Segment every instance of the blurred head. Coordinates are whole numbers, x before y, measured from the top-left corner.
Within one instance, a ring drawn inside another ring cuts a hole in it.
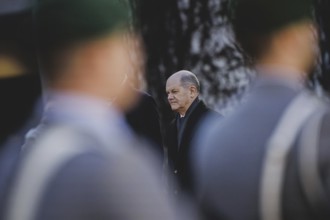
[[[9,1],[0,1],[0,28],[1,32],[0,37],[0,78],[12,77],[28,73],[36,73],[36,59],[35,48],[32,25],[31,0],[13,0]]]
[[[287,57],[283,57],[283,61],[298,64],[307,70],[312,65],[315,58],[315,48],[317,48],[317,38],[314,23],[312,17],[313,0],[230,0],[230,17],[236,38],[242,48],[248,56],[257,62],[271,54],[273,58],[280,58],[283,54],[290,53]],[[292,58],[296,60],[289,60]]]
[[[127,41],[136,37],[128,34],[128,27],[130,16],[128,8],[121,1],[97,0],[38,0],[34,8],[34,12],[36,24],[36,30],[38,41],[39,57],[43,76],[47,86],[57,89],[66,90],[75,90],[75,92],[87,93],[91,95],[97,96],[105,100],[116,98],[115,108],[126,109],[130,103],[126,100],[133,100],[135,94],[129,90],[125,89],[127,81],[126,77],[130,69],[130,61]]]
[[[167,81],[166,86],[166,91],[168,98],[168,100],[172,110],[179,113],[180,115],[184,116],[186,112],[194,100],[198,97],[200,90],[200,84],[196,76],[192,73],[183,69],[182,71],[177,72],[170,76]]]

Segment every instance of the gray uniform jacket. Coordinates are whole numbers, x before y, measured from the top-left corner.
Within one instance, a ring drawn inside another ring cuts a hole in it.
[[[208,219],[243,220],[260,220],[260,202],[261,176],[266,153],[266,146],[286,108],[298,94],[302,93],[305,89],[298,80],[272,76],[260,77],[252,87],[244,102],[232,113],[215,126],[210,134],[205,134],[205,140],[200,152],[196,153],[197,169],[196,179],[198,183],[199,197],[203,209]],[[281,217],[285,220],[299,220],[316,219],[311,208],[307,203],[298,175],[297,154],[297,140],[295,140],[294,145],[288,156],[285,168],[281,203]],[[324,118],[321,128],[318,150],[318,156],[320,171],[325,190],[328,197],[330,186],[330,138],[329,134],[330,128],[330,112]]]
[[[145,150],[131,145],[138,144],[122,122],[121,116],[114,111],[101,101],[71,94],[56,94],[46,109],[42,123],[34,130],[29,132],[22,157],[21,163],[16,173],[16,179],[9,190],[7,207],[6,220],[66,219],[70,220],[95,219],[138,219],[142,220],[155,219],[174,219],[170,203],[165,194],[154,167],[159,166]]]

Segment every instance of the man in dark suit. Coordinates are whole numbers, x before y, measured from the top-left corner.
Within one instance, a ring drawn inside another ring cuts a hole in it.
[[[245,220],[275,220],[288,219],[292,220],[329,219],[329,205],[330,152],[329,131],[330,119],[329,107],[306,88],[305,84],[309,74],[316,62],[318,41],[314,23],[312,17],[312,1],[306,0],[231,0],[231,19],[236,37],[240,45],[251,59],[257,72],[257,77],[246,97],[244,102],[210,131],[204,135],[203,146],[199,146],[199,151],[195,158],[198,162],[196,179],[200,203],[208,219]]]
[[[164,142],[168,150],[168,163],[171,170],[175,176],[182,190],[186,192],[191,193],[193,189],[191,165],[191,146],[197,130],[202,120],[209,114],[217,115],[218,114],[208,108],[203,101],[199,99],[200,84],[196,76],[192,73],[186,70],[182,70],[173,74],[173,75],[168,78],[166,85],[166,91],[168,96],[168,100],[172,110],[176,113],[175,119],[171,122],[166,130],[166,134]],[[175,193],[177,193],[178,189],[175,189]]]
[[[174,218],[170,202],[165,194],[156,172],[152,154],[145,151],[141,154],[137,142],[124,121],[123,112],[130,107],[136,98],[136,93],[127,89],[125,77],[129,67],[127,45],[130,13],[125,4],[118,1],[98,0],[37,0],[34,8],[41,72],[45,85],[45,98],[46,104],[41,123],[28,133],[26,142],[12,183],[7,191],[7,203],[1,207],[1,215],[7,220],[68,219],[72,220],[95,219],[103,220],[108,219],[145,220],[162,219],[166,220]],[[109,105],[109,99],[114,100]]]

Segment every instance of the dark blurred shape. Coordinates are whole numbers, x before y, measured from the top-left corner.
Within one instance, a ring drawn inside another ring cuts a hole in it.
[[[268,43],[266,40],[271,33],[289,24],[298,20],[312,19],[312,4],[313,0],[293,0],[289,1],[283,0],[251,0],[247,1],[235,0],[229,0],[229,16],[232,23],[236,38],[242,47],[251,57],[253,59],[261,54],[264,48],[258,43],[262,40],[264,45]]]
[[[109,33],[114,29],[121,28],[126,29],[129,24],[129,13],[125,9],[122,4],[115,1],[99,0],[99,3],[95,4],[88,0],[72,0],[65,3],[66,7],[64,8],[58,7],[58,2],[51,0],[37,0],[38,4],[35,8],[35,13],[38,19],[37,26],[37,32],[39,39],[39,44],[48,47],[54,48],[75,42],[75,43],[90,39],[96,36],[105,35]],[[110,13],[109,12],[109,7],[114,7],[117,9]],[[89,19],[83,22],[79,22],[87,16]],[[103,4],[107,4],[104,8],[99,6]],[[96,10],[100,13],[92,13]],[[62,16],[58,17],[59,12]],[[79,3],[79,9],[76,7]],[[59,0],[60,2],[66,0]]]
[[[10,183],[13,174],[13,170],[17,163],[22,145],[23,145],[26,132],[38,122],[38,117],[34,107],[41,94],[41,84],[38,72],[37,63],[35,41],[32,28],[32,15],[30,5],[31,1],[23,0],[0,1],[0,28],[1,32],[0,37],[0,100],[1,104],[0,113],[0,203],[1,211],[3,208],[3,201],[6,188]]]
[[[1,2],[0,13],[1,15],[10,14],[15,14],[26,10],[30,8],[32,8],[31,7],[33,0],[2,0]]]
[[[41,93],[41,87],[38,73],[37,64],[35,42],[32,30],[32,17],[31,10],[26,9],[12,14],[8,10],[4,15],[0,13],[0,26],[1,30],[0,41],[0,88],[1,92],[0,97],[1,101],[0,120],[1,124],[0,129],[0,146],[7,138],[21,127],[31,115],[35,103]]]
[[[33,74],[24,74],[19,76],[9,77],[4,78],[0,80],[0,100],[2,100],[1,109],[0,119],[1,123],[0,129],[1,139],[0,143],[4,143],[10,135],[14,134],[18,129],[22,127],[27,120],[32,116],[33,110],[37,100],[41,94],[41,88],[39,76],[36,72]]]
[[[152,96],[144,92],[139,92],[139,100],[135,107],[134,107],[125,114],[127,122],[131,126],[135,133],[144,139],[146,139],[162,161],[164,157],[164,153],[162,137],[160,127],[160,121],[157,104],[156,103]]]
[[[229,10],[230,18],[235,30],[242,31],[246,30],[247,32],[256,33],[270,33],[281,28],[292,22],[296,22],[297,20],[312,19],[312,6],[313,0],[293,0],[289,1],[283,0],[250,0],[246,1],[236,0],[229,0]]]

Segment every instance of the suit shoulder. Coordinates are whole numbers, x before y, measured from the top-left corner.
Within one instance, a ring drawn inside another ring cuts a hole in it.
[[[200,103],[198,105],[198,112],[200,112],[200,114],[204,114],[213,115],[215,117],[222,117],[222,115],[218,112],[208,106],[202,101],[200,101]]]

